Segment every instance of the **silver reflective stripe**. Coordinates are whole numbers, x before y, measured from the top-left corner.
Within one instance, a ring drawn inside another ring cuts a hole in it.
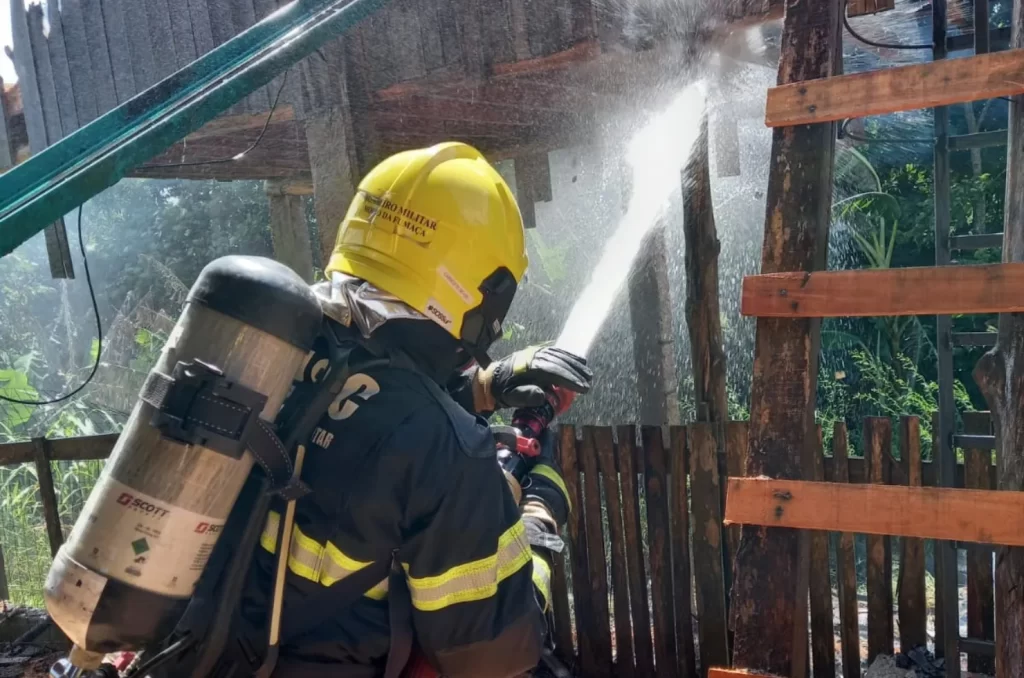
[[[413,604],[418,610],[435,611],[451,605],[485,599],[496,594],[500,582],[516,573],[530,561],[531,552],[522,520],[518,522],[499,537],[497,552],[493,555],[452,568],[437,576],[418,578],[408,576],[409,565],[404,564]]]

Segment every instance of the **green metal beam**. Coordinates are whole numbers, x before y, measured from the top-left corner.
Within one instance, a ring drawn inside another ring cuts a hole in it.
[[[296,0],[189,65],[0,176],[0,257],[8,254],[46,226],[123,178],[130,170],[157,155],[296,63],[386,4],[387,0]]]

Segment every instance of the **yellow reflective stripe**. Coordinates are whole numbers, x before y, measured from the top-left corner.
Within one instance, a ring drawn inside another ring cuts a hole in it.
[[[409,565],[404,564],[413,604],[418,609],[424,611],[435,611],[459,603],[481,600],[496,594],[499,583],[521,569],[530,561],[531,552],[526,536],[525,526],[520,520],[499,537],[497,552],[493,555],[452,568],[440,575],[418,578],[408,576]]]
[[[332,543],[328,541],[324,547],[303,533],[296,524],[293,528],[292,541],[288,561],[289,569],[295,574],[311,581],[330,586],[372,563],[357,561],[346,555]],[[275,554],[281,515],[275,511],[270,511],[261,538],[261,546],[271,554]],[[377,601],[386,598],[388,591],[388,581],[384,579],[363,595]]]
[[[563,479],[555,469],[548,465],[542,464],[538,464],[531,469],[531,474],[535,474],[549,480],[554,483],[561,492],[566,500],[569,511],[573,510],[568,490]]]
[[[263,548],[272,554],[276,554],[276,544],[278,536],[280,523],[280,514],[274,511],[270,511],[267,516],[264,529],[260,540]]]
[[[550,567],[546,561],[539,555],[533,554],[532,558],[533,570],[532,580],[536,588],[540,591],[544,601],[544,606],[543,611],[546,612],[550,606],[551,593],[550,589],[551,575]]]

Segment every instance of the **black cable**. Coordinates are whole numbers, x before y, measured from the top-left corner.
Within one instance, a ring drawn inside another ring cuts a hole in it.
[[[156,164],[148,164],[140,166],[142,169],[187,167],[220,164],[232,162],[242,159],[247,154],[257,148],[262,141],[267,131],[272,120],[287,80],[288,72],[286,71],[282,79],[267,117],[257,138],[248,148],[241,152],[232,156],[212,160],[191,162]]]
[[[96,321],[97,339],[97,355],[90,373],[82,384],[67,394],[50,400],[41,401],[23,400],[0,395],[0,400],[22,405],[39,406],[54,404],[67,400],[79,393],[92,381],[97,372],[102,352],[102,328],[98,305],[90,272],[82,231],[82,216],[83,208],[80,204],[78,209],[77,222],[77,228],[80,250],[82,256],[88,289]]]
[[[174,658],[176,654],[189,649],[193,644],[189,636],[184,636],[172,644],[141,663],[138,667],[131,671],[131,676],[139,675],[144,676],[149,672],[166,662]]]
[[[848,0],[845,0],[843,10],[843,22],[846,29],[855,39],[863,43],[877,48],[888,49],[921,50],[932,50],[934,45],[930,43],[926,45],[905,45],[880,43],[866,38],[853,29],[849,22],[848,9]]]

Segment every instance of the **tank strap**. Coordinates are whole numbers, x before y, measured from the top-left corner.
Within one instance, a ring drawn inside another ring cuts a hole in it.
[[[177,362],[170,376],[154,370],[149,373],[140,393],[140,399],[155,408],[151,422],[165,437],[188,444],[200,445],[237,459],[248,449],[270,481],[272,491],[288,500],[309,494],[309,487],[293,476],[293,461],[271,424],[259,416],[267,400],[266,396],[228,379],[218,367],[198,360],[188,362]]]

